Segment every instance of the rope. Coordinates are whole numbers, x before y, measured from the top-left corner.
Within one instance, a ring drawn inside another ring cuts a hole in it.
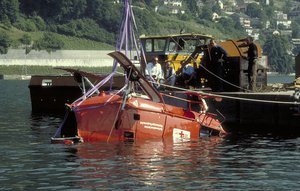
[[[184,101],[188,103],[191,103],[202,104],[202,102],[190,100],[178,97],[166,94],[162,93],[163,96],[165,96],[175,99],[182,101]]]
[[[170,88],[177,90],[191,92],[213,97],[217,97],[229,99],[245,101],[254,102],[269,103],[282,104],[295,105],[299,105],[300,103],[300,102],[297,101],[291,102],[280,101],[264,100],[259,99],[243,98],[231,96],[222,95],[218,94],[214,94],[201,91],[197,91],[183,88],[172,86],[164,84],[159,84],[162,86]],[[153,83],[155,84],[157,83],[151,82],[149,83]]]
[[[114,72],[112,72],[112,73],[99,82],[97,85],[92,88],[79,98],[72,103],[73,104],[77,102],[78,102],[80,103],[76,104],[76,106],[78,106],[87,98],[91,96],[97,91],[98,91],[99,88],[111,79],[114,74]],[[80,102],[78,101],[82,101]]]
[[[230,85],[244,91],[249,92],[250,92],[250,90],[246,89],[231,83],[228,81],[218,76],[212,72],[202,65],[201,66],[201,67],[213,76],[217,78]]]
[[[74,106],[73,109],[75,111],[79,111],[91,109],[101,108],[105,106],[110,100],[124,90],[127,86],[127,84],[124,85],[126,86],[124,86],[119,90],[115,93],[108,99],[107,100],[103,105],[95,106],[91,106],[79,109],[78,110],[77,106]]]
[[[107,139],[107,143],[108,143],[112,133],[113,129],[116,124],[117,121],[119,117],[119,114],[122,108],[122,104],[119,105],[121,106],[119,106],[117,114],[115,118],[112,126],[108,137]]]
[[[66,111],[63,122],[61,123],[59,127],[56,131],[54,135],[55,138],[57,138],[59,134],[61,134],[62,127],[63,127],[68,117],[69,113],[69,111]]]

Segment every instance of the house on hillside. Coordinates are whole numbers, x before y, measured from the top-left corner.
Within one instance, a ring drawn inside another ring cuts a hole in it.
[[[224,8],[224,4],[222,0],[217,0],[217,2],[221,10],[225,9]]]
[[[176,7],[182,7],[182,1],[174,0],[164,0],[164,5]]]
[[[287,14],[282,13],[284,12],[279,11],[275,11],[275,15],[276,25],[278,29],[283,30],[291,29],[291,25],[292,21],[290,20],[288,20],[288,18]]]
[[[163,6],[159,7],[157,6],[155,9],[156,13],[158,11],[165,11],[169,13],[170,14],[184,14],[185,12],[183,8],[183,2],[179,0],[164,0],[163,2]]]
[[[239,21],[242,27],[245,28],[252,28],[251,23],[250,17],[248,15],[241,13],[235,13],[232,15],[237,15],[239,19]]]
[[[197,7],[201,8],[204,7],[205,4],[204,3],[202,0],[198,0],[196,4],[197,6]]]
[[[221,18],[220,17],[215,11],[212,15],[212,20],[215,22],[219,22],[217,21]]]
[[[247,4],[255,3],[259,5],[260,4],[259,0],[244,0],[244,3]]]

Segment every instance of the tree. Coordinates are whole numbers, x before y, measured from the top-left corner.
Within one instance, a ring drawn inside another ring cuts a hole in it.
[[[288,52],[292,51],[287,38],[279,35],[269,35],[263,47],[265,53],[267,54],[268,58],[268,62],[270,67],[272,71],[275,71],[281,73],[289,73],[294,72],[292,57]]]
[[[201,12],[203,13],[199,16],[203,19],[207,19],[206,20],[212,21],[212,18],[213,12],[211,7],[207,6],[208,7],[203,7]]]
[[[33,44],[33,48],[36,50],[46,50],[48,53],[53,52],[57,50],[62,49],[64,45],[64,43],[57,38],[53,33],[45,33],[42,38],[37,41]]]
[[[31,43],[31,36],[27,34],[24,34],[20,40],[20,42],[24,45],[30,45]]]
[[[16,21],[19,16],[19,1],[17,0],[1,0],[0,3],[0,21],[1,21],[7,17],[11,23],[17,22]]]
[[[284,7],[283,5],[282,9],[284,13],[289,13],[291,9],[293,6],[292,7],[293,3],[291,0],[285,0],[284,3]]]
[[[11,42],[11,41],[7,33],[0,33],[0,54],[6,54],[8,51],[9,46],[10,48]]]
[[[112,3],[112,1],[102,0],[87,0],[87,3],[86,16],[90,17],[90,18],[95,20],[98,24],[100,26],[111,32],[118,32],[119,30],[122,18],[122,9],[121,5]]]
[[[197,5],[197,1],[195,0],[190,0],[186,2],[187,5],[187,9],[191,12],[192,16],[193,14],[194,16],[199,14],[199,9]]]
[[[220,15],[222,12],[221,8],[218,2],[214,3],[212,7],[212,11]]]
[[[246,14],[251,17],[253,18],[258,17],[256,18],[261,18],[262,12],[261,7],[255,3],[252,3],[248,4],[246,11]]]
[[[24,34],[20,40],[20,41],[24,46],[25,44],[25,54],[28,54],[31,50],[32,47],[30,46],[32,41],[31,36],[27,34]]]
[[[233,20],[229,17],[230,18],[225,18],[223,17],[219,19],[219,25],[221,25],[221,28],[220,28],[223,32],[227,33],[231,33],[235,28],[234,29],[235,25],[235,24]]]
[[[86,0],[61,0],[60,9],[60,13],[59,18],[58,16],[59,21],[71,21],[71,20],[80,18],[85,12],[87,5],[87,4]]]
[[[291,28],[292,26],[292,38],[300,38],[300,25],[296,22],[293,21],[292,24]]]

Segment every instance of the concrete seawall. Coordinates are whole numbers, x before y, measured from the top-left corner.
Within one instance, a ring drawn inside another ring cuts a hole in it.
[[[114,50],[96,51],[98,50],[60,50],[53,52],[49,53],[45,51],[32,51],[26,55],[25,50],[21,49],[12,49],[7,52],[9,53],[0,56],[0,65],[4,65],[8,66],[13,65],[39,66],[51,66],[55,67],[59,66],[63,66],[67,67],[74,66],[95,67],[112,66],[113,60],[110,56],[106,55]]]

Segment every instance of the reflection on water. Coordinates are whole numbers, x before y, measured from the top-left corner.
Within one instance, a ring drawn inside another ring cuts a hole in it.
[[[154,140],[150,141],[129,142],[109,144],[105,143],[86,143],[71,145],[50,144],[50,140],[62,120],[62,116],[46,115],[31,115],[29,94],[26,81],[0,81],[0,89],[4,92],[0,96],[0,147],[0,190],[144,190],[294,190],[299,187],[300,171],[300,138],[287,139],[276,137],[254,134],[229,136],[224,138],[214,137],[204,137],[195,142],[173,143],[167,140],[163,141]]]
[[[195,184],[194,187],[203,188],[203,185],[196,186],[196,180],[201,181],[206,184],[210,184],[218,180],[205,180],[212,172],[207,167],[218,164],[215,154],[211,150],[214,145],[219,143],[203,140],[203,141],[191,143],[182,143],[174,144],[161,141],[148,141],[135,143],[105,144],[82,144],[77,146],[77,153],[80,163],[79,171],[75,174],[82,176],[82,186],[94,187],[100,187],[106,190],[113,189],[131,189],[136,188],[148,190],[173,189],[187,189],[190,184]],[[196,168],[202,169],[200,174],[195,173]]]

